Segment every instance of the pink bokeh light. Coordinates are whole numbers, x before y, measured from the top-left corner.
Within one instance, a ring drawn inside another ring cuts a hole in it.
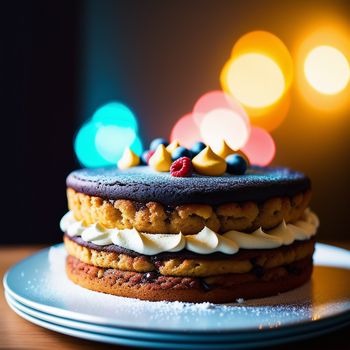
[[[245,145],[242,150],[247,156],[253,165],[267,166],[271,163],[275,156],[276,150],[276,146],[274,141],[271,135],[265,130],[261,128],[257,127],[252,127],[249,139]]]
[[[222,108],[212,110],[206,114],[201,123],[200,128],[201,134],[206,144],[210,145],[215,152],[219,151],[223,140],[226,142],[228,146],[234,150],[240,149],[242,146],[246,144],[250,134],[250,126],[245,121],[242,116],[231,109]]]
[[[193,110],[192,114],[194,119],[199,127],[205,117],[207,113],[208,113],[215,109],[230,109],[242,117],[243,120],[249,125],[249,118],[247,114],[241,105],[234,98],[222,91],[218,90],[214,90],[206,93],[199,98],[195,104]]]
[[[188,113],[179,119],[176,123],[172,129],[170,136],[170,142],[175,141],[173,140],[178,140],[181,145],[187,148],[191,148],[196,141],[202,141],[202,139],[199,128],[197,124],[194,120],[192,113]]]

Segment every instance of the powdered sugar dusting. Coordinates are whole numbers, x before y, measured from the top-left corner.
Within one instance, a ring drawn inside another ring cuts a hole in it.
[[[311,282],[293,291],[269,298],[249,300],[237,299],[235,303],[225,304],[170,302],[152,302],[126,298],[90,291],[72,283],[67,277],[65,271],[65,259],[66,255],[63,245],[50,247],[48,252],[42,252],[28,259],[26,263],[17,265],[18,271],[13,280],[9,280],[9,287],[17,294],[22,294],[25,298],[41,305],[45,308],[55,308],[55,315],[71,317],[82,321],[144,329],[190,332],[197,331],[213,332],[220,331],[253,329],[257,330],[274,328],[307,321],[326,316],[330,313],[342,311],[346,308],[350,309],[350,302],[314,305]]]

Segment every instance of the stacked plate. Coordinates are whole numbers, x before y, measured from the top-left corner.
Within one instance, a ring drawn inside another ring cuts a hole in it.
[[[5,294],[8,304],[18,315],[35,324],[67,335],[108,343],[144,347],[170,349],[186,348],[191,349],[225,349],[267,346],[311,337],[328,332],[350,323],[350,284],[344,284],[344,279],[350,280],[350,252],[318,243],[315,258],[316,266],[312,281],[302,287],[290,292],[274,297],[248,301],[240,300],[233,304],[215,305],[207,303],[197,304],[174,302],[150,302],[118,297],[90,291],[75,285],[66,278],[64,267],[65,253],[62,244],[44,250],[22,261],[9,270],[4,279]],[[330,277],[324,280],[325,271]],[[334,277],[331,286],[328,279]]]

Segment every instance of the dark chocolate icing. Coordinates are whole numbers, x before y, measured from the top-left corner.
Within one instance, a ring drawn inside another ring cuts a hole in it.
[[[278,196],[292,196],[300,192],[304,192],[311,187],[309,178],[302,173],[287,168],[277,167],[251,167],[245,175],[226,175],[214,177],[194,174],[192,177],[184,178],[173,177],[168,173],[155,172],[149,166],[139,166],[120,171],[115,165],[109,167],[74,170],[67,178],[67,186],[79,192],[112,200],[119,199],[127,199],[142,202],[156,201],[165,205],[174,206],[181,204],[196,203],[215,205],[230,202],[240,202],[249,201],[262,202],[270,198]]]

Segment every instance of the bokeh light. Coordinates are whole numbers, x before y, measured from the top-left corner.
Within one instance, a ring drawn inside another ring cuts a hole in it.
[[[304,67],[305,76],[310,85],[322,94],[337,94],[346,87],[349,81],[350,75],[349,63],[342,52],[331,46],[323,45],[315,48],[310,51],[305,60]]]
[[[135,116],[129,108],[123,104],[119,102],[109,102],[101,107],[93,114],[92,121],[96,123],[100,123],[103,125],[117,125],[120,127],[130,128],[137,132],[138,128],[138,124]]]
[[[288,89],[293,79],[293,61],[290,52],[282,40],[272,33],[266,31],[258,30],[256,31],[248,32],[237,41],[233,47],[231,57],[234,58],[249,53],[259,53],[271,58],[279,67],[283,73],[286,85],[286,89]]]
[[[296,46],[295,55],[295,59],[297,70],[297,90],[307,103],[315,109],[322,111],[324,115],[328,115],[323,112],[330,112],[333,117],[335,112],[348,109],[350,105],[350,70],[349,66],[350,56],[350,50],[349,31],[348,26],[342,26],[340,22],[334,22],[332,25],[320,27],[302,35],[302,41]]]
[[[221,72],[220,79],[223,90],[229,94],[234,96],[243,106],[250,119],[251,124],[272,131],[280,125],[288,113],[290,104],[290,88],[294,75],[292,58],[285,44],[274,34],[264,31],[253,31],[244,35],[234,44],[230,58],[224,66]]]
[[[247,142],[250,131],[250,127],[242,117],[241,115],[229,109],[219,108],[220,109],[215,109],[206,114],[200,125],[200,131],[205,143],[211,146],[214,152],[219,150],[223,139],[229,147],[235,150],[239,149]]]
[[[271,135],[265,130],[256,126],[251,128],[250,136],[247,142],[242,149],[249,159],[252,165],[256,165],[265,166],[269,165],[275,156],[276,148],[275,143]]]
[[[192,114],[194,119],[199,126],[207,113],[215,109],[223,108],[226,109],[230,109],[237,113],[249,124],[249,118],[242,106],[231,96],[224,92],[219,90],[215,90],[206,93],[200,97],[194,105]]]
[[[273,104],[280,99],[284,92],[285,88],[285,82],[283,74],[278,65],[268,56],[258,53],[251,53],[242,55],[236,58],[231,59],[226,65],[225,72],[225,85],[228,91],[244,105],[249,107],[258,108],[269,106]]]
[[[136,136],[132,144],[129,146],[132,151],[140,157],[143,151],[143,144],[141,138],[138,136]]]
[[[284,95],[282,99],[280,99],[277,103],[272,106],[258,109],[254,109],[246,108],[252,125],[263,128],[268,131],[272,131],[279,127],[286,117],[288,113],[290,108],[291,98],[291,93],[289,90],[288,93]]]
[[[74,148],[76,155],[78,159],[81,164],[87,167],[94,167],[103,166],[108,163],[101,155],[96,149],[94,140],[98,129],[96,125],[90,122],[88,122],[81,127],[77,133],[75,137],[74,144]]]
[[[98,128],[95,137],[95,144],[97,152],[104,158],[107,162],[116,164],[116,163],[122,156],[125,148],[130,146],[134,141],[136,137],[134,130],[130,128],[126,128],[114,125],[109,125],[107,126],[103,126]]]
[[[193,117],[192,113],[188,113],[179,119],[174,126],[171,132],[170,137],[170,142],[177,140],[183,147],[191,148],[196,141],[202,141],[200,130],[198,126]]]
[[[136,154],[140,155],[143,150],[142,143],[137,134],[138,127],[136,118],[131,110],[126,106],[119,102],[110,102],[98,109],[90,120],[82,126],[76,135],[74,142],[74,146],[75,152],[79,161],[83,166],[90,167],[106,166],[111,164],[116,165],[118,161],[121,157],[126,147],[130,147]]]

